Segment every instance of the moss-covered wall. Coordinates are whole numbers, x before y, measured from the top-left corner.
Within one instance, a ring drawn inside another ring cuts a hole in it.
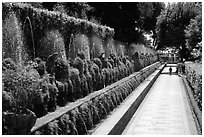
[[[20,3],[2,3],[3,12],[2,16],[3,20],[3,58],[12,57],[17,63],[21,62],[25,62],[36,57],[42,57],[46,61],[47,57],[53,53],[58,52],[61,57],[65,59],[69,58],[73,59],[76,55],[78,51],[84,51],[85,53],[86,59],[97,57],[104,52],[107,58],[111,53],[115,54],[119,56],[126,54],[132,55],[127,52],[131,51],[126,44],[125,46],[119,42],[115,42],[113,38],[114,34],[114,29],[106,26],[98,25],[86,20],[78,19],[74,18],[62,13],[40,9],[35,8],[29,5],[24,4]],[[134,49],[143,52],[142,48],[140,45],[139,49]],[[15,20],[15,22],[11,23],[10,24],[11,20]],[[12,12],[12,16],[10,15]]]

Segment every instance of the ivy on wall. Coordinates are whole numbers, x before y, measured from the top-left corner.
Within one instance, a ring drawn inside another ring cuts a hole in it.
[[[12,10],[20,13],[20,14],[29,16],[31,19],[36,21],[36,24],[38,21],[38,24],[35,25],[38,27],[42,30],[46,28],[47,27],[57,27],[63,29],[72,30],[73,32],[77,31],[76,27],[77,28],[80,30],[83,30],[87,32],[91,31],[103,37],[112,36],[114,35],[114,29],[111,28],[106,26],[100,25],[98,25],[89,21],[82,19],[78,19],[74,17],[68,16],[67,14],[61,13],[57,11],[50,11],[42,9],[35,8],[30,5],[19,3],[3,3],[3,9],[6,9],[3,11],[6,11],[3,15],[4,18],[8,12]]]
[[[41,39],[46,36],[47,32],[53,30],[58,30],[64,39],[65,46],[66,50],[70,51],[69,50],[69,46],[71,33],[72,34],[82,33],[84,34],[91,35],[93,34],[98,36],[104,39],[107,37],[113,37],[114,33],[114,29],[113,29],[109,27],[95,24],[89,21],[69,16],[67,14],[61,13],[57,11],[50,11],[42,9],[31,7],[33,6],[22,3],[4,3],[2,4],[3,10],[3,20],[7,17],[8,13],[13,12],[15,12],[17,16],[19,21],[22,22],[22,26],[20,27],[24,28],[24,25],[27,25],[26,18],[29,18],[33,29],[32,32],[34,42],[32,44],[31,44],[32,39],[27,39],[26,37],[26,42],[28,46],[32,47],[34,43],[34,46],[36,50],[36,55],[40,56],[38,55],[41,53],[37,53],[39,50],[41,45],[40,40]],[[24,34],[29,34],[30,32],[29,33],[25,32],[29,30],[24,29],[24,30]]]

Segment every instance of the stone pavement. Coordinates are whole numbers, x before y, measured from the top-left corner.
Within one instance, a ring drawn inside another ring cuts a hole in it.
[[[124,135],[143,134],[161,134],[170,135],[174,134],[179,135],[185,135],[198,134],[197,132],[196,125],[193,118],[188,101],[183,83],[181,78],[177,75],[161,74],[158,78],[141,104],[126,127],[122,134]],[[169,67],[165,67],[163,72],[169,72]],[[173,66],[173,72],[177,69]]]

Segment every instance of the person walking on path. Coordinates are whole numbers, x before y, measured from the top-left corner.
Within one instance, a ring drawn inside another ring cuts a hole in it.
[[[170,66],[169,70],[170,76],[172,72],[172,68]]]

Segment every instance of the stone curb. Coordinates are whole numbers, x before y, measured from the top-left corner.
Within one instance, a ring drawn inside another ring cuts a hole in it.
[[[190,101],[190,105],[192,106],[193,113],[194,113],[199,125],[199,127],[201,130],[202,133],[202,113],[198,107],[197,103],[196,103],[192,93],[193,93],[191,88],[188,83],[185,76],[181,75],[179,76],[182,77],[183,82],[186,90],[186,92],[188,96]]]
[[[162,65],[152,74],[147,77],[143,82],[144,83],[143,87],[140,87],[143,85],[140,85],[127,97],[116,111],[115,111],[93,132],[92,135],[118,135],[122,134],[123,131],[133,115],[147,94],[149,90],[152,86],[162,71],[166,65],[165,63],[164,65]],[[142,90],[138,92],[138,88],[143,88]]]

